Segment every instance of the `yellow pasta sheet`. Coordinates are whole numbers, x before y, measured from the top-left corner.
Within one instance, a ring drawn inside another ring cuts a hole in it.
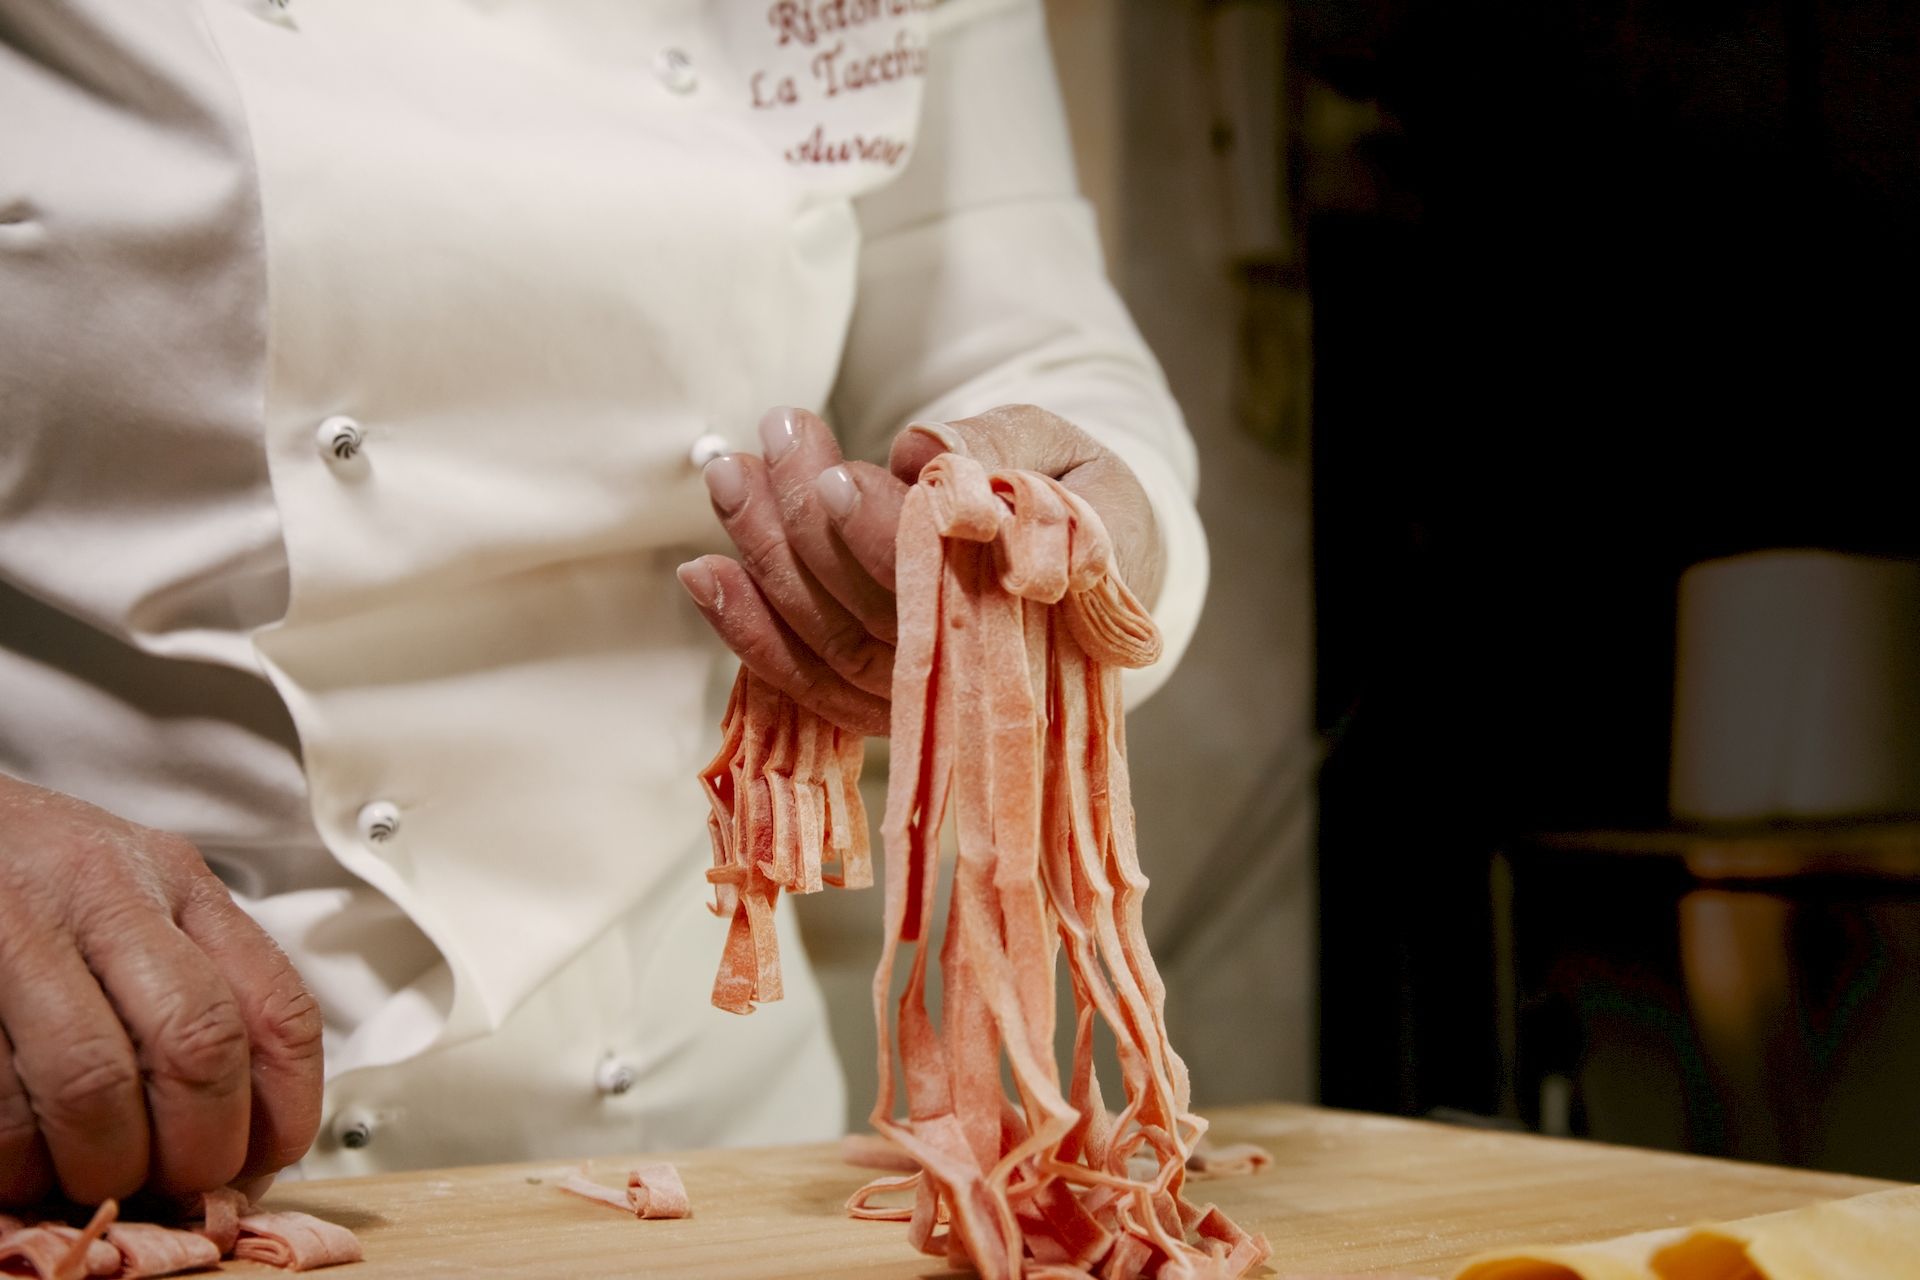
[[[1457,1275],[1455,1280],[1920,1280],[1920,1187],[1909,1187],[1716,1225],[1644,1233],[1591,1244],[1495,1251],[1471,1260]]]

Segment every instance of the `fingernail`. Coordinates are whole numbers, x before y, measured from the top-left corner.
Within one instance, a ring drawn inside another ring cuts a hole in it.
[[[939,443],[944,451],[967,457],[968,451],[962,438],[946,424],[933,422],[916,421],[906,424],[905,430],[917,432],[933,438]]]
[[[681,564],[676,571],[676,575],[683,586],[701,608],[714,608],[719,594],[718,581],[711,568],[702,560],[697,559]]]
[[[744,503],[747,493],[747,484],[745,472],[738,458],[731,454],[723,454],[708,463],[703,470],[703,476],[715,505],[724,513],[730,514]]]
[[[797,438],[797,425],[795,419],[795,410],[789,407],[775,407],[764,414],[759,423],[759,431],[763,446],[763,455],[769,463],[776,461],[791,449]]]
[[[845,466],[835,466],[822,471],[813,484],[822,503],[834,519],[844,519],[851,514],[858,499],[858,490]]]

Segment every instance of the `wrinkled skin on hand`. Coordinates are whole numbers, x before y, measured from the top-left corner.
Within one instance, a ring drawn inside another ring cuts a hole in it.
[[[886,735],[895,629],[894,606],[894,543],[904,494],[926,463],[945,451],[965,454],[992,470],[1029,469],[1059,480],[1094,506],[1114,541],[1120,569],[1130,588],[1149,606],[1157,597],[1162,569],[1157,527],[1146,494],[1126,464],[1081,429],[1044,409],[1014,404],[951,423],[914,423],[895,437],[887,469],[843,458],[831,432],[816,415],[797,409],[773,409],[760,422],[764,454],[732,453],[710,462],[705,473],[716,514],[737,546],[738,559],[709,554],[680,567],[680,579],[710,624],[744,664],[806,708],[844,727],[871,735]]]
[[[73,798],[0,776],[0,1121],[0,1206],[29,1204],[57,1193],[85,1205],[143,1190],[177,1197],[235,1182],[258,1194],[277,1170],[301,1158],[316,1134],[321,1106],[321,1018],[316,1004],[284,954],[237,906],[189,841],[133,824]]]

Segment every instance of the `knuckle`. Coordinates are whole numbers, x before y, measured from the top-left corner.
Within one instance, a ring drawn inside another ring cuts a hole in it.
[[[93,1035],[78,1038],[62,1049],[55,1062],[56,1081],[37,1102],[42,1119],[78,1127],[92,1126],[103,1113],[111,1113],[141,1086],[138,1066],[127,1046],[117,1038]]]
[[[0,860],[0,969],[8,969],[38,949],[44,939],[54,930],[54,923],[69,919],[73,900],[89,877],[76,874],[77,866],[64,850],[41,850],[19,857],[14,850]]]
[[[863,529],[871,525],[877,534],[882,531],[889,545],[896,531],[902,499],[907,486],[889,470],[869,464],[852,462],[845,464],[861,497],[849,517],[834,526],[845,537],[850,529]]]
[[[184,874],[195,879],[206,872],[204,859],[197,845],[184,837],[168,833],[155,833],[155,838],[148,844],[148,852],[151,860],[159,870],[177,875]]]
[[[780,522],[789,538],[806,533],[809,525],[822,522],[814,494],[813,479],[822,468],[801,468],[791,461],[800,452],[796,450],[784,464],[791,469],[781,477],[775,493]]]
[[[1070,421],[1044,408],[1023,403],[998,406],[972,420],[978,424],[982,450],[993,455],[998,465],[1014,465],[1056,476],[1065,470],[1106,452],[1089,434]]]
[[[247,1079],[248,1037],[232,999],[223,997],[210,1003],[197,1005],[180,1002],[163,1016],[153,1043],[145,1046],[148,1069],[154,1076],[201,1091],[224,1094],[238,1088]]]
[[[139,889],[143,898],[163,910],[176,909],[202,892],[207,884],[219,885],[197,845],[185,838],[167,833],[154,832],[132,872],[131,884]]]
[[[115,856],[89,858],[85,873],[74,877],[67,891],[67,917],[76,927],[105,937],[131,925],[138,913],[167,913],[170,896],[168,884],[173,879],[176,853],[165,851],[168,838],[154,832],[154,840],[124,843],[111,850]]]
[[[321,1009],[317,1001],[297,979],[291,979],[266,997],[257,1013],[261,1051],[281,1060],[300,1061],[318,1057],[321,1051],[324,1025]]]
[[[800,668],[796,671],[788,689],[789,694],[797,701],[816,709],[825,705],[830,705],[841,684],[840,678],[829,670],[812,665]]]
[[[894,650],[889,646],[875,642],[864,649],[855,678],[865,687],[870,685],[875,687],[880,696],[889,696],[891,691]]]
[[[143,829],[144,838],[143,845],[148,855],[156,860],[173,861],[185,858],[199,859],[198,847],[187,837],[165,829]]]
[[[72,936],[82,953],[92,961],[105,953],[121,953],[131,948],[136,940],[145,936],[165,908],[142,892],[123,884],[98,886],[75,900],[70,917]]]
[[[867,632],[855,621],[850,619],[829,627],[822,636],[817,650],[830,666],[843,671],[858,666],[869,657],[870,644]]]
[[[889,655],[857,621],[851,621],[830,632],[823,640],[820,651],[827,664],[854,684],[864,686],[883,679],[890,671]]]
[[[756,524],[742,528],[735,533],[735,542],[741,554],[741,561],[751,577],[758,583],[764,584],[780,579],[787,571],[787,545],[782,527],[778,526],[768,527]]]
[[[998,434],[1015,435],[1029,432],[1037,426],[1045,425],[1056,416],[1032,404],[1021,401],[997,405],[972,419],[988,431]]]

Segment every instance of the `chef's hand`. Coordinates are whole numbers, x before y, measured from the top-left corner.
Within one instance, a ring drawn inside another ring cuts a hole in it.
[[[0,775],[0,1120],[0,1205],[27,1205],[57,1191],[85,1205],[144,1189],[175,1195],[210,1189],[244,1176],[259,1181],[304,1154],[318,1127],[322,1080],[319,1009],[284,954],[237,906],[188,841],[124,821],[81,801]]]
[[[893,442],[889,469],[843,460],[832,434],[819,418],[801,409],[774,409],[759,424],[765,454],[730,453],[709,463],[704,474],[716,512],[740,552],[739,560],[711,554],[681,565],[679,579],[723,640],[752,671],[829,720],[868,735],[887,733],[894,627],[894,542],[905,492],[925,464],[944,451],[966,454],[992,470],[1021,468],[1049,475],[1084,498],[1100,514],[1114,541],[1120,570],[1133,591],[1149,604],[1157,597],[1161,567],[1157,530],[1147,497],[1127,466],[1083,431],[1046,410],[1016,404],[952,423],[910,425]]]

